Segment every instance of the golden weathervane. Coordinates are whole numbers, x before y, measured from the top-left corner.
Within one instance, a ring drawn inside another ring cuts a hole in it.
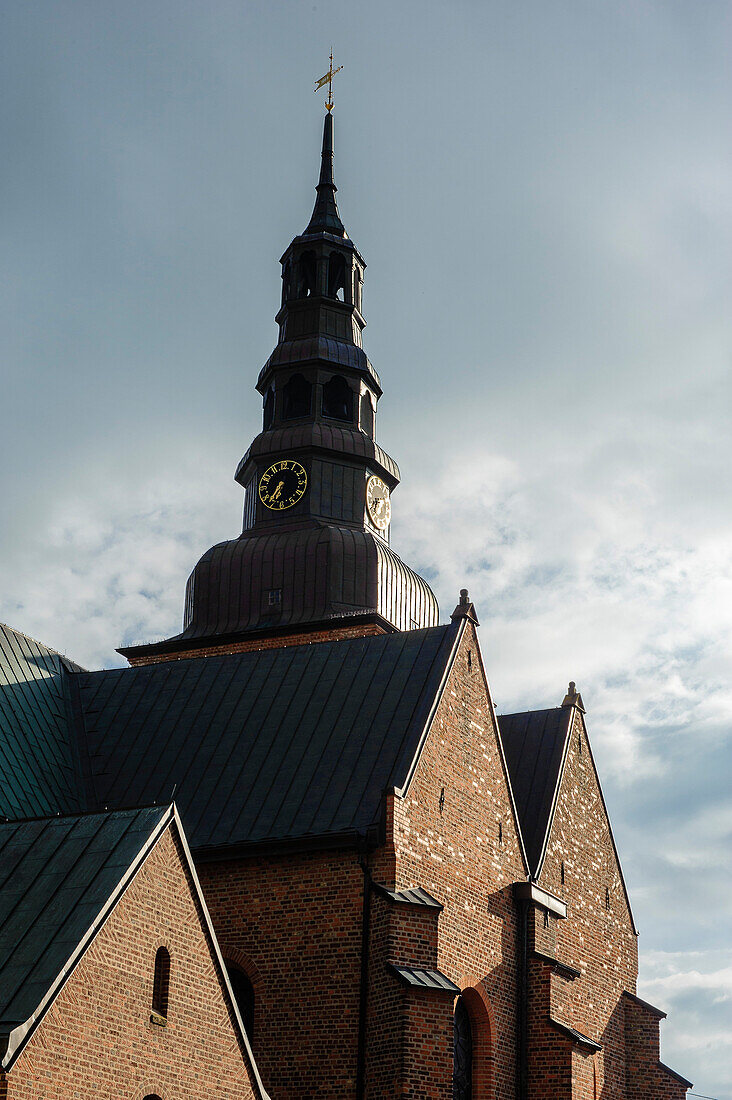
[[[328,83],[328,98],[325,105],[329,113],[333,108],[332,83],[332,79],[343,67],[342,65],[335,69],[333,67],[333,54],[331,48],[329,70],[325,75],[315,82],[315,92]]]

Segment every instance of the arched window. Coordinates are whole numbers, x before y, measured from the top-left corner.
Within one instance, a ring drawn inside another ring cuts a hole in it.
[[[343,377],[334,375],[323,387],[322,411],[324,416],[346,422],[353,422],[353,392]]]
[[[359,417],[361,430],[365,432],[369,438],[373,438],[374,434],[374,410],[370,395],[367,393],[362,393],[360,400],[360,415]]]
[[[292,266],[289,259],[283,267],[282,274],[282,279],[283,283],[282,290],[282,304],[289,300],[292,294]]]
[[[251,981],[243,970],[227,962],[226,966],[227,972],[238,1008],[248,1037],[251,1041],[253,1037],[254,1025],[254,991]]]
[[[263,407],[263,428],[265,431],[270,430],[274,422],[275,400],[275,394],[274,389],[271,385],[267,390],[264,398]]]
[[[282,410],[282,419],[287,420],[309,415],[311,408],[311,397],[312,385],[299,373],[292,376],[283,387]]]
[[[360,268],[356,266],[353,273],[353,303],[360,312],[362,308],[362,273]]]
[[[311,251],[307,251],[300,256],[297,266],[297,275],[296,298],[305,298],[315,293],[316,289],[316,274],[317,270],[315,253]]]
[[[169,983],[170,979],[170,955],[167,949],[162,946],[157,950],[155,958],[152,1009],[154,1013],[163,1018],[167,1018],[168,1012]]]
[[[471,1023],[469,1014],[462,996],[457,999],[454,1014],[454,1032],[453,1091],[453,1100],[472,1100],[472,1078],[473,1044]]]
[[[161,1098],[156,1094],[149,1094],[143,1098],[145,1099],[143,1100],[161,1100]]]
[[[328,274],[328,297],[344,301],[345,289],[346,269],[345,258],[340,252],[332,252],[329,257]]]

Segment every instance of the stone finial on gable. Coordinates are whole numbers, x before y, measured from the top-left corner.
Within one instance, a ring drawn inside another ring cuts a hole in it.
[[[576,706],[582,713],[586,713],[582,698],[580,694],[576,689],[575,682],[571,681],[568,686],[568,691],[562,703],[562,707],[572,706]]]
[[[468,619],[476,625],[480,625],[479,624],[473,603],[469,600],[468,589],[461,589],[459,602],[451,616],[451,621],[456,621],[463,618]]]

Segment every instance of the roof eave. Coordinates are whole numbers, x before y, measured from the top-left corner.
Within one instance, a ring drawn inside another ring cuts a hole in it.
[[[27,1020],[16,1025],[7,1035],[7,1039],[0,1063],[0,1069],[8,1072],[72,973],[91,942],[102,927],[164,830],[170,824],[176,810],[172,804],[163,815],[92,923],[80,940],[78,944],[35,1010]]]

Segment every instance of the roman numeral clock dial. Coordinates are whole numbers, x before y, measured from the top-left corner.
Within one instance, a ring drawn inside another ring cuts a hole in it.
[[[372,523],[378,530],[383,531],[388,527],[391,516],[391,507],[389,489],[382,479],[372,475],[368,480],[366,490],[366,499],[368,515]]]
[[[263,505],[270,510],[277,511],[288,509],[300,501],[306,492],[308,479],[305,468],[298,461],[285,459],[273,463],[262,475],[259,481],[258,489],[259,497]]]

